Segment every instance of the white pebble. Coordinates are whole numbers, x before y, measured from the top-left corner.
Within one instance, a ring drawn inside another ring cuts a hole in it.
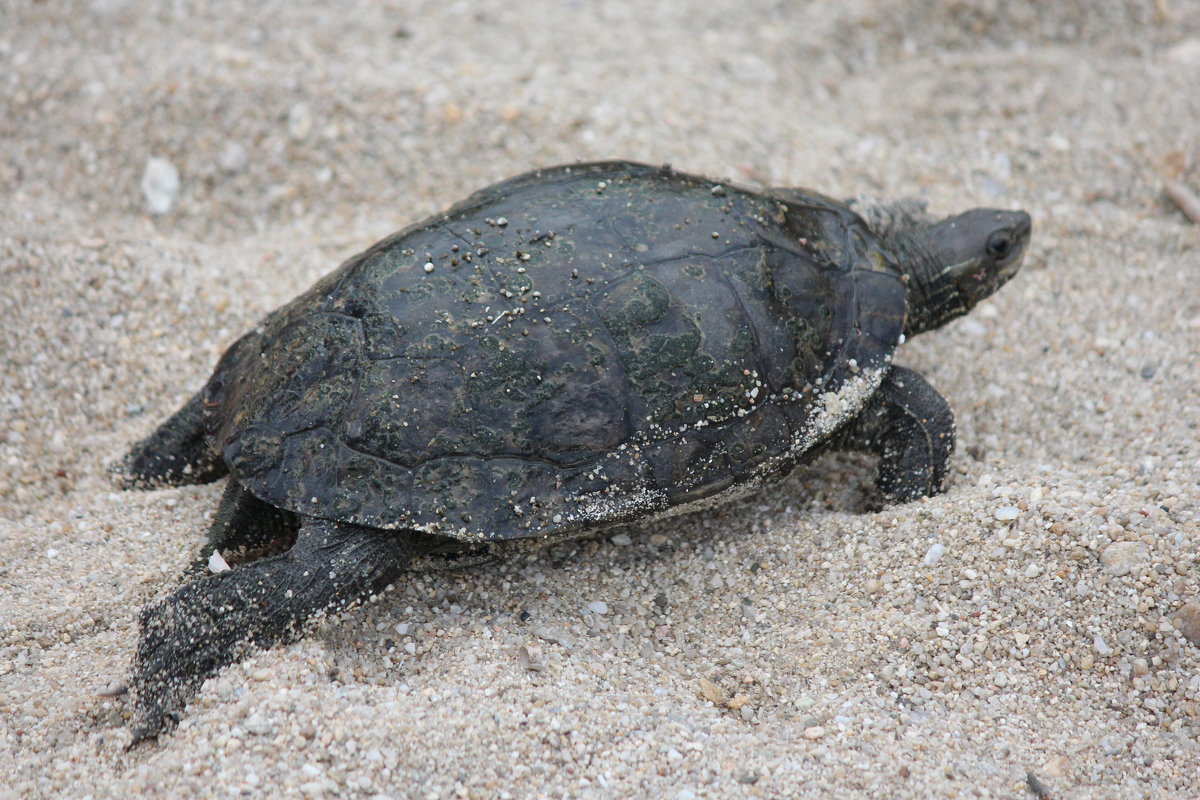
[[[602,615],[608,613],[608,604],[604,601],[594,601],[587,604],[587,610],[594,614]]]
[[[260,736],[266,736],[274,733],[274,727],[268,722],[266,718],[259,714],[253,714],[246,720],[245,725],[246,731],[253,735]]]
[[[288,131],[291,138],[297,142],[306,138],[312,127],[312,116],[308,103],[298,102],[290,110],[288,116]]]
[[[1144,562],[1148,554],[1146,546],[1138,541],[1123,541],[1111,544],[1102,551],[1100,561],[1108,572],[1115,576],[1123,576],[1130,573]]]
[[[208,567],[210,571],[215,574],[231,570],[229,566],[218,550],[214,550],[208,560]]]
[[[395,630],[398,635],[404,636],[409,634],[411,629],[411,624],[406,622],[404,623],[399,623],[395,625]]]
[[[1009,521],[1014,520],[1019,516],[1020,512],[1018,508],[1014,506],[1001,506],[995,510],[994,515],[997,520],[1004,521]]]
[[[932,566],[939,562],[945,552],[945,546],[940,543],[936,542],[927,549],[923,562],[925,566]]]
[[[424,265],[424,271],[427,273],[432,273],[434,270],[434,264],[431,262],[426,262]]]
[[[620,533],[611,537],[611,543],[618,546],[628,546],[632,544],[632,539],[628,534]]]
[[[1103,638],[1100,634],[1096,634],[1093,641],[1094,647],[1097,653],[1102,656],[1110,655],[1113,651],[1111,647],[1107,645]]]
[[[141,182],[141,189],[150,213],[154,215],[162,215],[168,213],[175,206],[181,191],[180,173],[174,164],[163,158],[153,157],[147,160]]]
[[[960,323],[960,327],[968,334],[974,336],[984,336],[987,332],[987,327],[974,318],[969,317],[964,319]]]
[[[225,147],[219,156],[218,163],[221,169],[227,173],[234,174],[239,173],[245,169],[248,161],[246,150],[239,142],[230,142]]]

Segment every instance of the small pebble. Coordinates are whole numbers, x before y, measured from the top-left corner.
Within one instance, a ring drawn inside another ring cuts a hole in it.
[[[295,141],[301,141],[307,137],[312,127],[312,116],[310,108],[306,102],[298,102],[289,111],[287,124],[289,136]]]
[[[1165,51],[1166,60],[1179,67],[1188,68],[1200,68],[1200,38],[1188,38],[1174,44]]]
[[[259,714],[252,714],[245,722],[244,726],[247,732],[253,735],[260,736],[266,736],[274,733],[274,726],[271,725],[266,718]]]
[[[728,699],[727,693],[709,679],[702,677],[698,681],[699,692],[702,697],[715,705],[724,705]]]
[[[963,331],[972,336],[981,337],[987,333],[987,327],[973,317],[966,317],[960,321],[959,325]]]
[[[804,729],[804,737],[810,740],[815,740],[821,738],[825,733],[825,728],[821,726],[812,726]]]
[[[628,546],[632,544],[632,539],[627,533],[619,533],[610,538],[611,543],[618,546]]]
[[[1048,798],[1051,796],[1049,790],[1041,781],[1036,774],[1030,771],[1026,773],[1026,782],[1031,792],[1038,798]]]
[[[925,555],[923,560],[924,566],[932,566],[938,563],[944,554],[946,547],[940,543],[935,543],[930,546]]]
[[[1012,506],[1002,506],[997,508],[994,513],[995,519],[1002,521],[1010,521],[1018,518],[1020,511],[1016,506]]]
[[[1098,655],[1105,656],[1110,655],[1113,651],[1111,647],[1107,644],[1101,635],[1097,634],[1094,636],[1093,645]]]
[[[588,603],[586,607],[589,612],[599,615],[603,615],[608,613],[608,604],[604,601],[593,601]]]
[[[1039,769],[1039,772],[1051,778],[1063,778],[1069,776],[1071,769],[1070,761],[1066,756],[1060,754],[1044,763]]]
[[[1125,576],[1146,562],[1148,555],[1146,546],[1141,541],[1123,541],[1111,544],[1102,551],[1100,561],[1108,572],[1114,576]]]
[[[518,649],[518,663],[523,670],[535,672],[543,672],[546,668],[546,664],[544,656],[540,648],[521,645]]]
[[[1172,622],[1184,637],[1193,645],[1200,646],[1200,603],[1191,600],[1183,606],[1172,618]]]
[[[181,180],[179,171],[174,164],[164,158],[152,157],[146,163],[141,182],[141,189],[149,212],[153,215],[165,215],[173,209],[181,193]]]
[[[229,142],[222,151],[218,159],[218,166],[225,172],[231,174],[236,174],[242,172],[245,168],[248,162],[248,157],[245,149],[239,142]]]
[[[214,550],[208,560],[208,569],[215,574],[231,570],[230,567],[218,550]]]

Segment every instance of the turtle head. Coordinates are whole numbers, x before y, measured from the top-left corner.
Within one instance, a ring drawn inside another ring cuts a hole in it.
[[[977,208],[930,225],[926,229],[923,264],[913,264],[909,279],[909,307],[905,333],[911,335],[935,328],[970,311],[979,301],[990,295],[1015,275],[1020,268],[1031,235],[1031,218],[1026,212]]]

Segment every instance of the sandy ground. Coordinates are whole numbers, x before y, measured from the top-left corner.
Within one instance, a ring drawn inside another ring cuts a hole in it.
[[[1034,797],[1026,772],[1050,798],[1193,798],[1200,795],[1200,647],[1200,548],[1200,231],[1161,196],[1163,176],[1200,187],[1200,2],[1185,0],[1036,3],[986,0],[625,2],[158,3],[112,0],[68,4],[4,1],[0,19],[0,798],[171,796],[469,798]],[[302,643],[265,652],[208,682],[173,735],[125,754],[127,697],[100,694],[123,681],[137,639],[136,609],[168,591],[200,542],[222,485],[133,493],[115,491],[103,468],[203,383],[220,351],[257,319],[365,245],[495,180],[536,166],[604,157],[627,157],[759,185],[804,184],[834,194],[924,195],[940,213],[980,204],[1027,208],[1035,217],[1035,240],[1022,274],[971,316],[906,345],[899,360],[924,372],[958,410],[959,448],[946,495],[869,513],[867,459],[834,457],[805,468],[777,489],[719,510],[555,547],[483,568],[418,576],[377,603],[325,624]],[[182,187],[170,213],[151,215],[140,182],[151,157],[176,166]],[[545,669],[524,669],[523,646]]]

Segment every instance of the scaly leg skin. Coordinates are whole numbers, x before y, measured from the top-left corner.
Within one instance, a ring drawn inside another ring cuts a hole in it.
[[[947,402],[920,374],[902,367],[893,367],[868,405],[831,443],[831,448],[863,451],[880,456],[876,479],[877,489],[886,502],[907,502],[925,496],[932,496],[942,492],[955,441],[954,416]]]
[[[148,437],[136,444],[113,471],[123,489],[136,489],[209,483],[225,475],[228,470],[220,455],[210,450],[204,428],[204,390],[195,395]]]
[[[299,523],[295,514],[276,507],[255,497],[242,487],[235,479],[231,477],[222,497],[218,510],[208,532],[208,539],[196,558],[183,574],[189,578],[208,574],[209,558],[216,549],[224,555],[244,549],[249,550],[266,547],[277,540],[295,533]]]
[[[439,544],[438,538],[407,531],[389,531],[305,518],[294,546],[287,553],[184,585],[165,599],[146,608],[141,617],[142,632],[134,662],[132,682],[137,698],[130,748],[172,726],[204,680],[253,651],[298,638],[307,622],[323,613],[334,614],[385,590],[408,566],[412,559]]]

